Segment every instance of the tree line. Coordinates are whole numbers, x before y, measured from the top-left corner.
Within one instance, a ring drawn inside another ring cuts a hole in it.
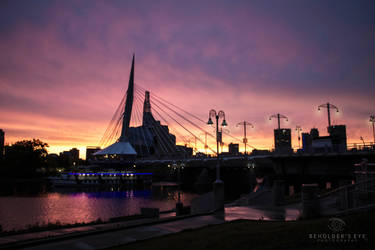
[[[55,172],[56,172],[58,168],[62,168],[69,169],[71,166],[69,162],[64,158],[54,154],[49,155],[47,151],[48,144],[38,139],[33,139],[31,140],[23,140],[15,142],[14,144],[5,146],[4,155],[0,158],[1,176],[7,178],[16,177],[29,178],[38,177]]]

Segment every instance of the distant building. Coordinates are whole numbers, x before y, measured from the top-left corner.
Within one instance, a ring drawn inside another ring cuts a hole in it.
[[[60,165],[60,158],[58,154],[52,153],[50,154],[48,154],[46,158],[47,162],[48,168],[50,171],[53,171],[54,168],[56,170]]]
[[[268,155],[272,153],[268,150],[262,150],[254,149],[253,151],[252,149],[251,155]]]
[[[344,125],[334,125],[327,128],[330,135],[332,142],[332,147],[334,152],[345,152],[347,149],[347,143],[346,126]]]
[[[308,133],[303,133],[301,134],[302,140],[302,151],[305,152],[311,152],[312,150],[312,137],[310,132],[310,134]]]
[[[76,148],[72,148],[69,152],[71,153],[73,161],[74,162],[78,163],[79,157],[79,150]]]
[[[5,132],[1,129],[0,130],[0,156],[1,158],[4,154],[5,137]]]
[[[95,156],[93,155],[94,153],[99,151],[100,150],[102,149],[100,147],[92,146],[87,146],[86,149],[86,160],[91,160],[95,159]]]
[[[291,139],[291,129],[275,129],[274,132],[275,152],[280,153],[290,153],[292,152]]]
[[[200,158],[206,158],[206,154],[201,152],[197,152],[195,155],[195,157]]]
[[[64,152],[60,153],[60,157],[64,163],[68,165],[73,166],[77,165],[79,160],[79,150],[76,148],[72,148],[72,149],[68,151],[62,151]]]
[[[319,136],[319,131],[315,128],[311,129],[310,134],[306,133],[302,133],[303,151],[309,153],[317,153],[340,152],[344,152],[347,150],[347,146],[346,125],[335,125],[328,127],[329,136]]]
[[[322,153],[331,152],[332,150],[332,141],[330,136],[322,136],[317,138],[316,138],[312,140],[312,148],[315,154],[316,153]]]
[[[228,146],[228,150],[230,155],[238,155],[239,153],[239,144],[230,143]]]
[[[316,128],[312,128],[310,131],[311,138],[314,139],[319,137],[319,130]]]
[[[180,145],[176,145],[176,148],[178,151],[179,152],[183,155],[185,156],[183,157],[191,157],[193,154],[193,148],[185,146]]]

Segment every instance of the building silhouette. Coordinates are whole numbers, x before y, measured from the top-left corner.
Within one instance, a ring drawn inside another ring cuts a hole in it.
[[[1,128],[0,131],[0,158],[3,157],[4,153],[5,137],[5,133]]]
[[[95,156],[103,157],[123,159],[133,159],[137,157],[142,157],[155,156],[159,157],[168,156],[180,156],[188,154],[190,155],[189,149],[186,147],[176,146],[176,137],[169,132],[168,126],[162,124],[153,117],[151,108],[150,93],[149,91],[145,91],[145,95],[142,120],[142,126],[130,127],[134,96],[134,54],[131,67],[128,88],[126,94],[126,99],[122,119],[121,134],[117,141],[111,145],[92,154]]]
[[[101,148],[96,146],[87,146],[86,149],[86,160],[91,160],[95,159],[94,153],[99,152],[97,151],[101,150]]]
[[[71,166],[76,166],[78,164],[79,160],[79,150],[76,148],[72,148],[72,149],[68,151],[64,151],[60,153],[60,157],[63,162],[64,163]]]
[[[150,96],[150,92],[145,90],[145,97],[144,101],[143,114],[142,125],[137,127],[129,127],[129,132],[127,136],[130,143],[133,147],[137,153],[137,157],[144,157],[156,155],[157,156],[166,156],[179,155],[184,154],[184,150],[187,148],[176,147],[176,139],[175,135],[171,134],[167,125],[163,125],[157,120],[153,116],[151,107]],[[187,153],[190,155],[190,152]]]
[[[275,129],[274,132],[274,138],[275,148],[275,152],[280,153],[290,153],[294,150],[292,150],[291,141],[291,129],[281,128],[279,129]]]
[[[238,155],[239,153],[239,144],[230,143],[228,146],[228,151],[230,155]]]
[[[345,152],[347,149],[347,143],[346,126],[344,125],[333,125],[327,128],[330,135],[332,142],[332,148],[334,152]]]
[[[318,129],[314,128],[311,129],[310,133],[302,133],[302,137],[303,151],[309,153],[317,153],[340,152],[346,152],[347,148],[347,144],[346,125],[333,125],[328,127],[329,136],[319,136],[319,132]]]
[[[310,131],[311,139],[315,139],[319,137],[319,130],[316,128],[312,128]]]

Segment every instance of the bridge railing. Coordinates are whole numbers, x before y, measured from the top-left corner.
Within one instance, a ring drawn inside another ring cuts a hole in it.
[[[361,163],[355,164],[356,169],[355,174],[356,178],[355,183],[351,183],[340,187],[334,190],[328,192],[319,196],[321,207],[328,204],[331,200],[331,208],[334,207],[340,210],[344,210],[362,207],[365,206],[375,204],[375,171],[371,171],[371,167],[375,167],[375,163],[368,163],[365,158]]]
[[[375,143],[371,142],[366,142],[364,143],[351,143],[347,144],[347,151],[375,151]]]

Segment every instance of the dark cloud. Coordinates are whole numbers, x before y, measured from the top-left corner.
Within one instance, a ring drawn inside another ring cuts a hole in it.
[[[33,1],[0,1],[0,110],[27,114],[34,113],[54,119],[58,117],[67,121],[92,120],[102,121],[109,118],[120,99],[126,86],[131,54],[136,52],[136,80],[139,84],[195,110],[207,109],[213,105],[220,105],[222,99],[226,99],[226,109],[237,119],[250,111],[246,106],[256,107],[251,115],[261,122],[276,109],[282,109],[305,123],[311,118],[306,108],[330,100],[347,109],[350,114],[357,114],[353,120],[372,112],[373,103],[372,96],[375,91],[375,18],[373,1],[225,1],[57,1],[37,0]],[[210,97],[213,91],[217,98]],[[6,122],[0,118],[0,125]],[[258,128],[262,132],[268,129]]]

